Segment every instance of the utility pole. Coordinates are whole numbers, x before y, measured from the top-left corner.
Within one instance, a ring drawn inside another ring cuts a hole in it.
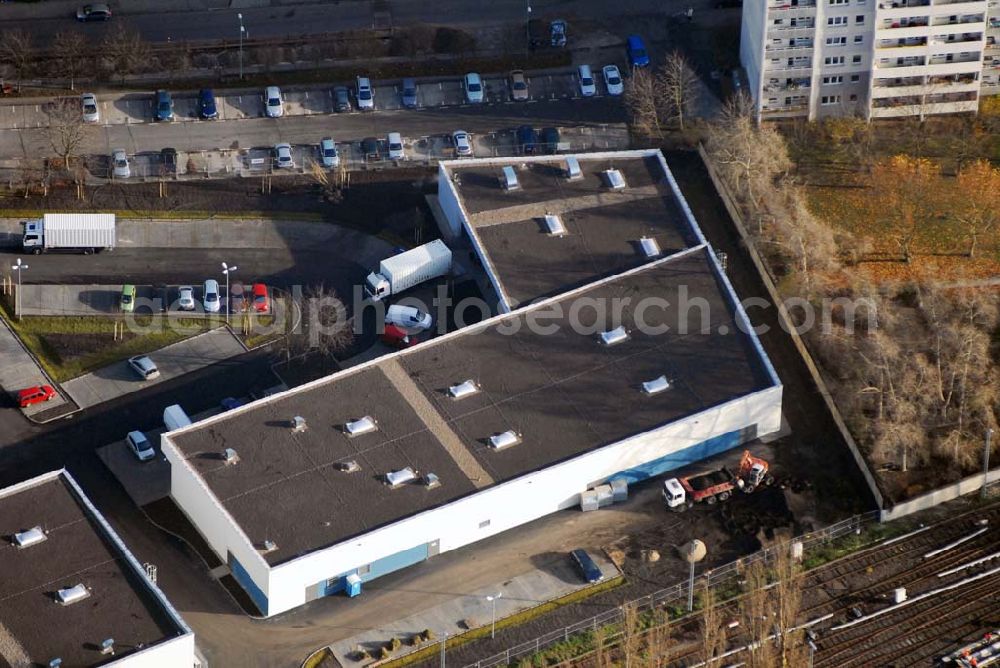
[[[446,648],[446,644],[448,635],[446,631],[443,635],[440,645],[440,668],[445,668],[446,662],[446,654],[445,656]]]
[[[26,264],[23,264],[21,259],[17,257],[15,265],[12,265],[12,270],[17,273],[18,281],[18,288],[15,297],[15,311],[17,314],[19,322],[22,318],[20,306],[22,302],[21,297],[21,290],[22,282],[21,275],[23,270],[26,270],[30,267]]]
[[[980,492],[980,499],[985,500],[987,495],[987,487],[989,468],[989,462],[991,451],[991,441],[993,432],[993,428],[987,428],[986,432],[983,459],[983,474],[984,476],[982,486]]]
[[[230,318],[230,307],[231,303],[230,288],[230,274],[236,271],[238,267],[234,265],[229,267],[226,262],[221,262],[222,272],[225,275],[226,285],[225,301],[221,308],[224,308],[226,315],[226,322],[229,326]]]

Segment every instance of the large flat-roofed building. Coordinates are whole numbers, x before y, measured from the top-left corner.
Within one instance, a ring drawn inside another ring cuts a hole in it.
[[[782,388],[716,258],[699,231],[659,151],[580,156],[570,163],[583,174],[560,193],[564,158],[538,158],[516,165],[521,189],[504,198],[504,161],[464,161],[443,164],[438,195],[457,232],[467,231],[502,300],[502,315],[164,435],[161,448],[171,464],[171,495],[265,615],[273,615],[428,558],[578,504],[583,491],[614,478],[637,482],[779,430]],[[496,216],[494,224],[479,226],[465,218],[470,208]],[[543,253],[552,259],[552,270],[539,278],[520,275],[545,268]],[[538,250],[555,239],[566,243]]]
[[[0,547],[0,666],[108,666],[135,668],[185,667],[195,665],[194,635],[101,515],[66,471],[55,471],[0,490],[0,534],[5,539]]]

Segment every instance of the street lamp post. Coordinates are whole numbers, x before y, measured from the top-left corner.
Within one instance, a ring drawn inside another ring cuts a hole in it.
[[[491,639],[495,638],[496,620],[496,601],[502,597],[502,593],[496,593],[498,594],[487,596],[486,600],[492,604],[492,612],[491,635]]]
[[[26,270],[30,267],[26,264],[23,264],[21,259],[17,257],[15,266],[14,264],[11,269],[17,273],[18,281],[18,288],[15,297],[15,310],[18,316],[18,320],[20,321],[22,317],[20,310],[21,300],[21,274],[23,270]]]
[[[530,18],[532,10],[530,2],[532,0],[526,0],[526,55],[530,55]]]
[[[226,284],[226,300],[225,305],[226,321],[228,326],[230,319],[230,304],[231,300],[230,295],[230,281],[229,276],[239,268],[236,266],[228,266],[226,262],[221,262],[222,272],[225,276]]]
[[[239,72],[240,80],[243,80],[244,76],[243,69],[243,42],[246,31],[243,22],[242,13],[238,13],[239,29]]]

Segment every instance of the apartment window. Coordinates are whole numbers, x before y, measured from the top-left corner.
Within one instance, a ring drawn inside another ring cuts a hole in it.
[[[849,4],[849,0],[829,0],[829,5],[847,5]]]
[[[487,519],[488,520],[481,521],[479,524],[479,528],[482,529],[489,527],[491,523],[491,520]]]
[[[859,44],[863,43],[863,35],[855,35],[853,39],[854,44]]]
[[[833,95],[829,96],[821,96],[821,105],[831,105],[836,104],[840,102],[840,95]]]
[[[850,80],[853,84],[860,81],[860,74],[853,74],[850,76]]]
[[[865,16],[863,15],[857,15],[855,21],[856,25],[863,25],[865,22]]]
[[[822,79],[822,83],[825,85],[834,85],[843,83],[843,76],[839,75],[835,76],[824,76]]]
[[[843,26],[848,24],[848,18],[843,16],[839,16],[837,17],[829,17],[827,20],[827,26]]]
[[[852,63],[857,64],[861,63],[862,57],[861,55],[854,55],[852,58]]]
[[[852,94],[849,96],[849,100],[852,102],[853,102],[857,101],[858,97],[857,94]]]
[[[773,25],[782,25],[784,21],[782,20],[784,19],[776,19],[773,21]]]
[[[845,35],[840,37],[830,37],[826,38],[826,46],[843,46],[847,44],[847,39]]]
[[[843,65],[845,62],[845,56],[829,56],[824,58],[824,65]]]

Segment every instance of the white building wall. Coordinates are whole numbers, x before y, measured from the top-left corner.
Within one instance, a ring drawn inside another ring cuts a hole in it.
[[[744,2],[741,29],[740,56],[741,63],[746,73],[748,84],[748,92],[755,101],[760,100],[764,81],[763,71],[764,67],[764,42],[767,31],[766,21],[767,17],[766,1]]]
[[[146,648],[138,652],[131,654],[109,664],[101,664],[117,668],[165,668],[170,667],[185,668],[195,665],[195,643],[193,634],[189,633]]]
[[[461,234],[464,215],[458,197],[457,191],[451,183],[448,170],[444,162],[439,163],[438,196],[439,204],[448,222],[449,229],[453,238],[457,238]]]
[[[223,562],[227,562],[227,551],[236,558],[266,596],[268,592],[268,566],[265,560],[249,541],[236,522],[216,499],[202,479],[185,461],[170,439],[170,435],[183,430],[161,434],[161,450],[171,466],[171,496],[177,504]]]
[[[614,474],[698,444],[717,436],[757,424],[759,436],[775,432],[780,428],[782,386],[766,389],[660,428],[583,455],[575,459],[488,489],[442,507],[433,509],[329,548],[306,555],[276,567],[271,572],[269,586],[269,615],[288,610],[307,602],[307,589],[314,589],[318,583],[397,553],[439,539],[441,552],[458,548],[579,503],[579,494]],[[489,520],[489,526],[480,529],[480,523]]]

